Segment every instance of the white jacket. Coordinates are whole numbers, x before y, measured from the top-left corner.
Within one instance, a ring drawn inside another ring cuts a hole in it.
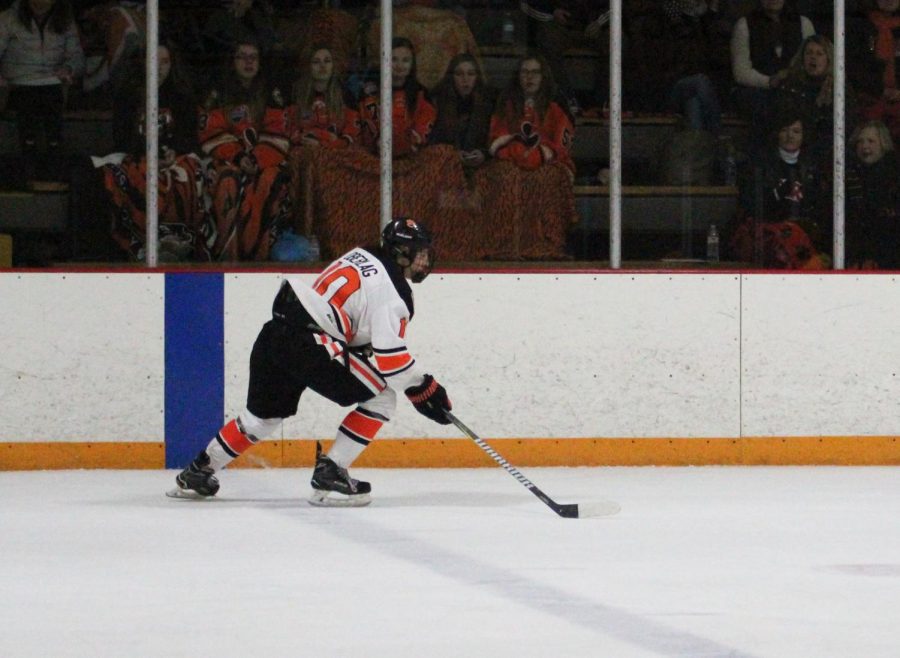
[[[60,80],[53,72],[65,66],[76,76],[82,75],[85,67],[85,60],[74,21],[68,27],[63,34],[54,33],[47,24],[43,32],[33,19],[30,30],[20,23],[18,16],[18,6],[23,0],[18,0],[13,6],[0,14],[0,74],[9,84],[24,86],[40,86],[60,84]]]

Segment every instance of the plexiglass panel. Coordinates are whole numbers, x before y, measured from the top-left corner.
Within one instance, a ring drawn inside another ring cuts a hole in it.
[[[332,258],[353,245],[378,241],[380,221],[380,112],[390,110],[393,121],[393,215],[420,219],[434,234],[442,262],[580,262],[606,267],[609,257],[609,86],[610,2],[592,0],[441,0],[394,3],[390,109],[380,97],[380,5],[379,1],[161,0],[159,28],[157,247],[160,263],[313,262]],[[807,0],[629,0],[622,3],[622,258],[626,265],[830,269],[833,261],[833,3]],[[0,264],[41,265],[62,262],[142,262],[146,253],[145,69],[146,10],[138,4],[27,0],[5,4],[6,34],[38,34],[25,26],[43,24],[48,47],[39,59],[21,38],[4,39],[0,53],[1,234],[13,237],[14,250],[0,242]],[[897,175],[893,147],[898,121],[896,0],[846,0],[846,266],[897,268]]]

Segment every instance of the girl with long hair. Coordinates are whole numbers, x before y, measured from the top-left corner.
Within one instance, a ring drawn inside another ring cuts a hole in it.
[[[200,160],[197,155],[197,107],[188,82],[182,72],[178,53],[169,41],[159,44],[158,67],[159,184],[158,188],[159,238],[159,257],[161,261],[210,260],[209,242],[215,235],[204,209],[202,190],[203,174]],[[144,259],[146,232],[146,161],[145,148],[146,128],[144,76],[138,73],[115,104],[113,128],[116,151],[126,155],[118,162],[106,162],[102,167],[104,185],[112,206],[112,233],[114,241],[133,259]]]
[[[807,120],[806,124],[807,132],[804,141],[808,149],[824,160],[831,153],[833,140],[833,89],[834,49],[830,40],[825,35],[812,35],[805,39],[792,60],[785,79],[778,91],[776,106],[778,110],[786,106],[792,106],[800,110]],[[849,118],[854,116],[855,104],[852,90],[848,89],[846,109],[849,124],[855,123]]]
[[[359,114],[346,102],[346,93],[340,81],[340,76],[331,49],[324,45],[315,45],[310,50],[300,77],[294,85],[293,104],[291,109],[292,129],[291,141],[293,145],[330,148],[343,148],[358,141],[359,131]]]
[[[315,43],[303,58],[300,76],[294,85],[293,104],[289,109],[291,128],[291,150],[290,163],[294,221],[294,226],[309,238],[313,237],[315,220],[314,197],[316,193],[313,169],[320,158],[332,156],[335,152],[345,152],[350,146],[358,143],[360,130],[358,113],[346,98],[338,66],[331,47]]]
[[[417,76],[415,50],[411,41],[401,36],[392,40],[392,89],[391,110],[393,118],[393,153],[395,157],[408,155],[417,151],[427,143],[436,116],[436,112],[428,97],[426,90],[418,81]],[[379,107],[383,103],[378,97],[374,85],[370,84],[360,104],[360,113],[363,124],[363,142],[372,153],[377,151],[380,131],[379,124]]]
[[[496,159],[475,174],[476,188],[488,203],[484,204],[482,222],[490,228],[484,234],[486,256],[495,259],[565,259],[566,232],[577,220],[573,188],[574,166],[570,153],[574,132],[570,116],[555,100],[556,89],[551,72],[544,58],[537,54],[524,57],[506,90],[502,93],[491,120],[489,153]]]
[[[260,70],[260,49],[255,43],[245,40],[237,44],[230,60],[227,74],[221,88],[210,92],[200,117],[199,136],[203,152],[212,158],[208,187],[211,200],[211,209],[217,232],[212,255],[219,260],[267,260],[270,248],[283,228],[289,211],[289,175],[283,165],[289,149],[290,123],[286,104],[280,89],[268,87]]]
[[[501,97],[491,122],[490,133],[490,153],[498,159],[512,161],[522,169],[534,170],[546,163],[557,161],[565,165],[574,176],[575,167],[570,153],[574,132],[574,126],[569,116],[555,100],[556,88],[548,65],[541,55],[530,55],[521,60],[516,74]]]
[[[430,142],[434,144],[450,144],[456,148],[464,167],[473,168],[483,165],[488,155],[490,123],[495,101],[494,94],[487,86],[478,60],[472,54],[462,53],[452,59],[443,78],[436,88],[434,94],[437,116]]]

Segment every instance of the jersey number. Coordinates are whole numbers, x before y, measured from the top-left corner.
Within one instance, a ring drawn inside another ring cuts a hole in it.
[[[327,301],[331,304],[338,308],[342,308],[349,297],[359,290],[361,286],[359,272],[353,267],[349,266],[345,266],[334,270],[325,272],[315,281],[314,288],[319,295],[324,297],[326,293],[335,281],[344,278],[344,282],[338,287]]]

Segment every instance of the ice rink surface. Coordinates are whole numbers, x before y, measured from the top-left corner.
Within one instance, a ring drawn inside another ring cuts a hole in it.
[[[307,505],[309,471],[289,469],[226,471],[218,500],[189,501],[166,499],[175,471],[0,472],[0,656],[257,657],[535,657],[730,656],[871,658],[900,656],[900,469],[832,467],[524,469],[527,476],[558,502],[617,501],[623,510],[612,518],[561,519],[501,469],[406,470],[353,470],[354,477],[372,479],[374,503],[366,509],[320,509]]]

